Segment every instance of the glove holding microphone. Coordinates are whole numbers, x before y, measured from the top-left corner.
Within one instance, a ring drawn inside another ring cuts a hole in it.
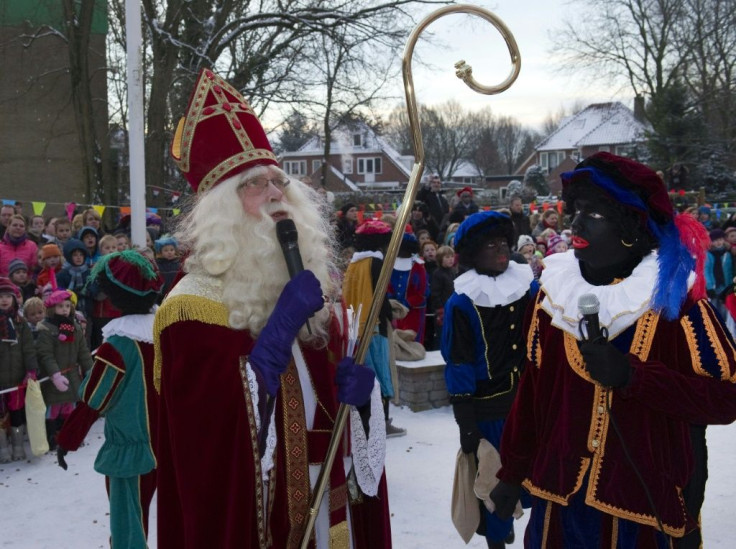
[[[600,305],[598,298],[592,294],[585,294],[580,296],[578,303],[579,310],[583,317],[580,322],[580,329],[583,339],[579,346],[584,361],[591,378],[602,386],[610,388],[618,388],[626,386],[630,381],[632,374],[632,367],[627,357],[608,341],[608,334],[606,328],[601,328],[599,323],[598,316]]]

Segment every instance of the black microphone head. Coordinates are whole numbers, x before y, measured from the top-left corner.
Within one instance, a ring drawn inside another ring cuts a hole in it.
[[[294,221],[288,218],[280,220],[276,224],[276,231],[278,240],[282,244],[298,242],[298,233]]]
[[[584,294],[579,297],[578,302],[578,307],[580,312],[583,316],[588,315],[598,314],[600,309],[600,303],[596,295],[592,294]]]

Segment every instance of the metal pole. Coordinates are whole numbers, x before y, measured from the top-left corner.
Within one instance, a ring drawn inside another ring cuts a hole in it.
[[[126,26],[128,109],[129,114],[128,135],[130,189],[131,219],[131,240],[133,245],[144,248],[146,244],[145,231],[145,221],[146,203],[145,198],[144,112],[143,91],[141,12],[140,0],[126,0],[125,4]]]

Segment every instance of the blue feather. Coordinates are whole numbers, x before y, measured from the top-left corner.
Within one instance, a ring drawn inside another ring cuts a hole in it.
[[[649,227],[659,242],[658,257],[658,278],[652,300],[652,309],[662,313],[667,320],[675,320],[679,315],[681,306],[687,295],[688,289],[687,284],[688,278],[695,266],[695,259],[682,242],[675,223],[671,221],[665,225],[660,226],[650,220]]]

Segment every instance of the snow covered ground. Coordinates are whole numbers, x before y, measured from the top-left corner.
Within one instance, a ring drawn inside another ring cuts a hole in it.
[[[67,456],[70,470],[64,471],[57,466],[55,455],[49,454],[23,462],[0,465],[0,547],[23,549],[88,549],[108,547],[108,508],[103,478],[91,468],[102,441],[102,420],[92,428],[85,447]],[[409,429],[407,437],[388,439],[387,467],[394,547],[398,549],[446,549],[465,546],[451,523],[449,508],[454,462],[458,446],[457,430],[449,407],[418,413],[392,407],[393,424]],[[736,526],[731,505],[736,499],[736,477],[732,472],[736,447],[736,425],[708,427],[710,475],[703,512],[704,548],[732,549],[736,538]],[[522,547],[522,533],[528,514],[517,522],[517,540],[513,547]],[[467,547],[486,548],[484,540],[477,535]],[[150,546],[156,547],[154,500]]]

